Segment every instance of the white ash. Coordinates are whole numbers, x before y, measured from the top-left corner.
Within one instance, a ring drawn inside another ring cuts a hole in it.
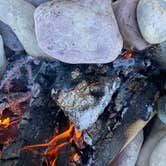
[[[94,84],[93,83],[89,85],[86,81],[83,81],[77,85],[74,89],[68,89],[70,90],[65,89],[61,90],[57,96],[57,98],[56,102],[61,108],[64,112],[74,124],[75,126],[78,130],[82,130],[86,129],[96,122],[98,118],[104,111],[104,110],[107,106],[111,100],[112,96],[119,87],[120,85],[120,79],[121,78],[118,77],[114,78],[109,78],[105,79],[105,78],[101,79],[98,83]],[[99,95],[101,96],[97,97],[96,97],[95,93],[101,94]],[[55,90],[52,91],[53,95],[54,95],[53,91]]]

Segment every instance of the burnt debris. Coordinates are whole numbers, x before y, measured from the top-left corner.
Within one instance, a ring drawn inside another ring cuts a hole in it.
[[[74,65],[62,63],[58,61],[51,62],[35,60],[25,55],[15,56],[10,59],[7,68],[0,81],[1,93],[7,95],[16,94],[15,103],[28,102],[29,107],[24,107],[24,115],[21,115],[22,120],[17,125],[18,129],[14,138],[12,138],[12,143],[7,146],[1,145],[2,155],[0,162],[1,166],[13,165],[14,166],[44,165],[43,159],[41,155],[34,154],[29,151],[22,150],[23,146],[48,142],[53,137],[55,125],[60,124],[59,131],[66,126],[68,119],[73,122],[76,128],[83,131],[83,138],[86,145],[84,149],[80,149],[73,143],[67,147],[62,155],[65,160],[60,157],[56,165],[67,165],[90,166],[108,166],[113,159],[123,146],[126,140],[125,133],[125,128],[132,123],[139,119],[148,120],[153,111],[154,103],[158,94],[164,92],[164,85],[165,83],[164,74],[159,68],[157,64],[151,60],[152,50],[150,49],[140,52],[136,52],[133,56],[127,59],[120,57],[112,63],[101,65]],[[68,157],[71,147],[75,148],[80,157],[79,162],[72,162]],[[13,106],[7,101],[1,98],[0,109],[1,115],[5,109],[13,110]],[[21,111],[23,107],[18,107],[17,112]],[[29,102],[29,94],[31,94],[31,99]],[[8,102],[8,108],[4,105]]]

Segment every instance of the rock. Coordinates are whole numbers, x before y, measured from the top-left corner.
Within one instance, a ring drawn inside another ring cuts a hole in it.
[[[12,50],[15,51],[20,51],[24,50],[23,46],[22,45],[15,34],[14,33],[10,27],[1,21],[0,22],[0,34],[2,35],[4,42],[4,44]]]
[[[35,7],[28,3],[22,0],[14,0],[16,1],[10,0],[1,0],[0,3],[0,20],[4,22],[5,24],[9,25],[16,35],[22,44],[24,48],[28,54],[34,57],[49,57],[44,53],[43,53],[39,47],[38,47],[36,39],[35,34],[34,22],[33,15],[35,8]]]
[[[124,43],[125,47],[131,48],[130,49],[134,47],[135,48],[139,50],[142,50],[148,47],[148,43],[144,40],[139,30],[136,18],[136,8],[139,0],[119,0],[114,3],[113,2],[113,7],[115,15],[116,18],[120,29],[120,31],[123,37],[124,41]]]
[[[141,150],[139,158],[138,158],[136,166],[149,166],[149,160],[154,148],[163,137],[166,136],[166,126],[158,119],[155,123],[151,132],[144,144]]]
[[[35,6],[38,6],[43,3],[48,1],[50,0],[24,0],[30,3]]]
[[[153,44],[164,42],[166,39],[166,1],[164,0],[140,0],[138,4],[137,11],[137,19],[140,30],[145,40],[150,43]]]
[[[1,75],[3,71],[6,64],[5,52],[4,51],[3,41],[1,35],[0,36],[0,73]]]
[[[120,53],[122,48],[123,42],[117,25],[111,5],[111,0],[92,0],[78,1],[80,0],[72,1],[61,1],[57,0],[42,4],[37,8],[34,15],[36,32],[38,43],[41,49],[46,53],[52,56],[61,61],[74,64],[77,63],[107,63],[112,61],[116,59]]]
[[[166,41],[161,43],[160,43],[156,48],[153,56],[152,56],[155,61],[160,65],[160,68],[166,71],[166,53],[165,55],[166,51]]]
[[[157,108],[158,116],[161,121],[166,124],[166,96],[164,96],[160,98],[159,99],[157,103]]]
[[[100,81],[95,85],[90,85],[85,81],[80,82],[74,89],[68,89],[70,90],[64,89],[60,90],[60,91],[57,95],[56,93],[57,98],[56,102],[61,108],[64,112],[74,124],[74,125],[79,131],[86,129],[94,124],[98,118],[103,112],[104,110],[108,105],[114,93],[120,85],[120,78],[118,77],[116,78],[100,78]],[[53,89],[52,91],[52,95],[56,94],[55,93]]]
[[[166,154],[165,156],[166,152],[166,135],[165,137],[161,139],[159,143],[157,144],[152,153],[149,161],[149,166],[165,166],[166,162]]]
[[[132,141],[114,160],[110,165],[111,166],[135,166],[137,159],[138,156],[143,142],[143,129]]]

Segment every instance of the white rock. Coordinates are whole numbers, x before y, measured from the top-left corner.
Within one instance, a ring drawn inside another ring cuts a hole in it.
[[[35,35],[35,31],[33,15],[35,8],[35,7],[28,3],[22,0],[0,0],[0,20],[4,22],[6,24],[10,26],[12,30],[13,30],[25,49],[28,54],[35,57],[48,57],[42,50],[38,47]]]
[[[41,49],[46,53],[53,56],[57,59],[64,62],[71,63],[107,63],[112,61],[116,59],[120,53],[122,48],[123,42],[115,19],[111,4],[111,0],[82,0],[84,1],[77,0],[73,1],[63,0],[57,0],[52,2],[48,2],[40,5],[36,10],[34,15],[35,21],[36,32],[38,43]]]
[[[143,131],[141,131],[134,139],[120,154],[110,165],[111,166],[135,166],[137,159],[138,156],[143,142]]]
[[[1,35],[0,36],[0,73],[1,75],[6,64],[6,60],[5,55],[3,41]]]
[[[153,59],[160,65],[160,68],[166,71],[166,41],[161,43],[160,43],[156,50],[156,52],[154,56],[153,55]]]
[[[149,136],[145,142],[140,152],[140,154],[136,164],[136,166],[149,166],[149,160],[154,148],[163,137],[166,136],[166,127],[163,123],[162,124],[160,120],[157,120],[154,126],[153,125],[153,130],[151,132]],[[156,166],[158,166],[157,164]]]
[[[137,18],[140,30],[142,34],[146,41],[152,44],[154,44],[162,42],[166,40],[166,0],[140,0],[138,4],[137,11]]]
[[[166,164],[166,135],[164,138],[160,140],[160,141],[154,149],[151,155],[149,162],[149,166],[165,166]]]
[[[119,0],[114,3],[113,2],[113,7],[115,15],[116,18],[120,29],[120,31],[123,37],[124,41],[124,43],[125,47],[129,47],[130,49],[134,47],[135,48],[139,50],[142,50],[149,46],[148,44],[143,38],[139,30],[136,18],[136,8],[139,0]]]

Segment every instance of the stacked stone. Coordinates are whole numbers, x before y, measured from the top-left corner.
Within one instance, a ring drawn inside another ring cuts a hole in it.
[[[108,63],[113,61],[118,57],[121,52],[122,48],[142,50],[153,44],[159,44],[166,41],[166,0],[118,0],[114,2],[111,0],[74,0],[70,1],[66,0],[14,0],[0,0],[0,33],[3,38],[5,46],[16,52],[24,50],[31,56],[37,58],[56,59],[63,62],[75,64],[82,63]]]

